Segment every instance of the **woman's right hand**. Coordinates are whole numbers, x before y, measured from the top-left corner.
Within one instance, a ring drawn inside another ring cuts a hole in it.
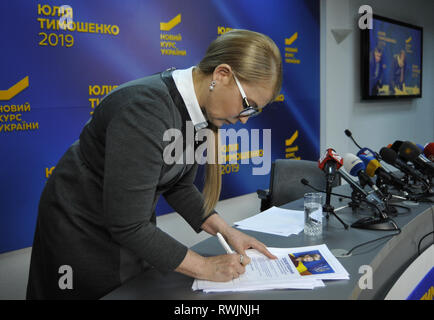
[[[210,257],[206,257],[205,259],[203,279],[212,281],[221,282],[226,282],[234,279],[245,273],[245,266],[240,263],[240,254],[227,254],[223,255],[214,256]]]

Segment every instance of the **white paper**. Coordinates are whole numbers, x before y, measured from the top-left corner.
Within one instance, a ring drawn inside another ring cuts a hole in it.
[[[287,236],[300,233],[304,228],[304,211],[292,210],[278,208],[274,206],[256,215],[234,223],[241,229],[249,230],[278,235],[283,236]]]
[[[277,256],[291,254],[298,257],[303,264],[309,269],[309,264],[316,265],[317,274],[302,275],[303,278],[309,279],[332,280],[342,280],[349,279],[349,274],[342,265],[330,251],[326,245],[322,244],[323,245],[310,246],[294,248],[270,248],[272,253]],[[315,254],[319,255],[318,263],[312,258]],[[302,258],[308,256],[313,261],[303,261]],[[323,273],[319,271],[323,269]],[[315,267],[311,268],[315,270]],[[326,269],[330,268],[330,270]]]
[[[204,280],[195,280],[192,287],[193,290],[202,290],[205,292],[245,291],[260,290],[283,289],[312,289],[325,286],[322,280],[332,280],[349,279],[349,275],[336,258],[331,253],[325,244],[316,246],[293,248],[268,248],[278,259],[273,260],[266,257],[254,249],[247,250],[246,253],[251,259],[250,264],[246,266],[246,272],[238,278],[227,282],[216,282]]]

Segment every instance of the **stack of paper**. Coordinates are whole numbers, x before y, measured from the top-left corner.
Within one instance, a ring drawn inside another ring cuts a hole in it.
[[[279,258],[272,261],[257,251],[252,249],[246,251],[247,255],[251,258],[251,263],[246,266],[246,272],[238,278],[228,282],[217,282],[202,280],[195,280],[192,287],[193,290],[201,290],[208,292],[243,291],[279,289],[312,289],[325,286],[322,280],[342,280],[349,279],[349,274],[339,262],[331,253],[325,244],[321,245],[295,248],[269,248],[267,249]]]
[[[304,211],[291,210],[273,207],[249,218],[234,223],[240,229],[256,231],[283,236],[287,236],[300,233],[304,228]]]

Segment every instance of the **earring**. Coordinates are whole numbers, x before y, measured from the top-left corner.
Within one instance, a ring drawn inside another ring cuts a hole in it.
[[[209,89],[211,91],[213,91],[216,84],[216,81],[212,80],[210,84]]]

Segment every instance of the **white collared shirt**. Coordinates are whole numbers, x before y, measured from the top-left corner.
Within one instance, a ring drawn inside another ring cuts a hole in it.
[[[196,131],[208,126],[208,124],[202,112],[196,96],[194,88],[192,72],[194,67],[191,67],[187,69],[174,70],[172,74],[175,84],[186,106],[189,115],[192,121]]]

